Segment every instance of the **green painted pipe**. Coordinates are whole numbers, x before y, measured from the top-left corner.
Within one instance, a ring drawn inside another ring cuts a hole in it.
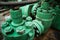
[[[21,10],[12,10],[11,8],[10,13],[11,17],[13,21],[13,23],[14,23],[18,24],[22,22],[22,15]]]

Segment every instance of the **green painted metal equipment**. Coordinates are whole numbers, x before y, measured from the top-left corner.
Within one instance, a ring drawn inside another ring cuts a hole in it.
[[[32,15],[36,15],[36,12],[39,5],[37,4],[39,3],[35,3],[34,6],[33,6],[31,11]]]
[[[33,26],[32,19],[31,17],[27,17],[29,12],[28,12],[30,8],[29,6],[31,5],[24,7],[26,8],[24,8],[20,9],[19,7],[17,8],[13,7],[17,5],[17,4],[20,5],[22,3],[16,3],[16,5],[13,3],[12,3],[14,6],[9,5],[13,8],[10,9],[10,14],[11,18],[6,20],[2,25],[2,29],[1,27],[2,31],[2,33],[4,37],[4,39],[2,40],[33,40],[35,35],[35,31]],[[23,19],[23,15],[27,15],[25,20]],[[22,1],[23,5],[27,4],[29,2],[23,2]],[[8,5],[6,4],[11,4],[9,3],[5,4]],[[25,12],[26,9],[28,10],[26,11]],[[24,11],[25,13],[22,12]],[[29,3],[31,4],[31,2]],[[29,8],[27,8],[27,7],[28,7]],[[22,9],[23,9],[23,10],[22,11]],[[24,4],[24,3],[25,3],[25,4]],[[5,5],[4,5],[4,6],[5,6]]]
[[[2,33],[4,35],[4,40],[33,40],[34,39],[34,36],[37,36],[38,37],[39,35],[46,33],[50,27],[54,18],[54,21],[56,21],[56,24],[58,24],[58,26],[60,26],[58,23],[59,23],[59,18],[58,17],[60,17],[60,16],[55,16],[55,20],[53,14],[57,13],[58,12],[59,13],[59,11],[56,10],[60,10],[57,6],[56,9],[53,9],[48,2],[45,2],[45,0],[41,0],[41,5],[40,2],[34,4],[25,5],[26,3],[25,2],[22,2],[23,4],[20,4],[19,2],[23,0],[18,0],[18,3],[16,5],[14,3],[12,3],[14,6],[11,5],[9,2],[8,4],[1,3],[3,4],[3,6],[6,6],[7,5],[7,6],[11,6],[12,8],[10,9],[10,16],[12,17],[6,20],[2,25],[1,31],[2,30]],[[36,18],[33,20],[33,16],[35,16]],[[58,21],[56,20],[56,18],[58,18]],[[10,5],[8,5],[9,3]],[[16,8],[14,6],[16,6]],[[24,17],[25,19],[23,19]],[[60,27],[58,27],[59,29]],[[21,6],[21,5],[23,5]],[[32,15],[34,15],[32,16]],[[27,2],[28,3],[28,2]],[[25,4],[24,3],[25,3]],[[1,4],[0,4],[1,5]],[[24,6],[25,5],[25,6]],[[21,7],[20,6],[21,6]],[[22,7],[23,6],[23,7]],[[54,22],[55,23],[55,22]],[[57,23],[58,22],[58,23]],[[57,26],[57,25],[56,26]]]
[[[55,9],[56,15],[55,13],[54,19],[52,25],[52,27],[58,30],[60,30],[60,6],[58,5],[56,5]]]
[[[33,6],[33,4],[29,4],[31,5],[27,5],[19,8],[22,10],[22,17],[25,18],[29,16],[30,16],[31,11]]]
[[[38,8],[36,18],[37,20],[42,21],[42,23],[44,27],[44,32],[46,32],[50,27],[53,19],[54,19],[53,15],[53,11],[50,7],[49,9],[49,3],[45,2],[40,6],[42,7]]]
[[[18,24],[22,22],[23,21],[22,18],[22,14],[21,10],[14,10],[10,9],[10,12],[11,18],[13,21],[13,23]]]
[[[35,20],[33,20],[33,26],[35,30],[35,36],[38,37],[44,32],[44,26],[41,21]]]
[[[18,10],[13,10],[11,9],[10,11],[11,19],[6,21],[6,22],[2,24],[2,32],[4,36],[4,40],[33,40],[35,32],[34,34],[34,30],[32,26],[32,18],[31,17],[27,17],[26,21],[25,22],[22,18],[22,14],[20,9]]]

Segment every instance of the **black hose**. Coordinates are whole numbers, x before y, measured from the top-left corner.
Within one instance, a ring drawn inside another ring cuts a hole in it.
[[[34,1],[28,1],[16,2],[0,2],[0,6],[22,6],[34,3],[39,2],[36,0],[32,0]]]

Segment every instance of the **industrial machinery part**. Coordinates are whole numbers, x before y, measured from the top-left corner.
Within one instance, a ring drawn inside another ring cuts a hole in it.
[[[42,21],[34,20],[33,21],[33,26],[35,30],[35,36],[38,37],[44,32],[44,24],[43,26]]]
[[[52,25],[52,27],[58,30],[60,30],[60,17],[59,19],[60,15],[60,5],[56,5],[55,10],[56,14],[55,12],[54,19]]]
[[[33,6],[33,4],[29,4],[31,5],[27,5],[19,8],[22,10],[22,16],[25,20],[26,18],[26,17],[30,16],[31,11]]]
[[[36,16],[37,8],[41,5],[39,3],[35,3],[33,7],[32,8],[32,12],[31,10],[32,15]]]
[[[31,17],[27,17],[25,22],[22,18],[22,14],[20,9],[18,10],[13,10],[11,9],[10,11],[11,19],[9,19],[4,23],[2,25],[2,32],[4,36],[4,40],[33,40],[35,32],[34,34],[34,30],[32,24],[32,18]],[[16,17],[16,15],[17,15],[17,16]]]
[[[44,27],[44,33],[49,29],[51,25],[54,18],[53,13],[53,11],[51,7],[49,7],[49,3],[47,2],[45,2],[41,5],[42,6],[37,9],[36,19],[40,21],[42,21],[42,23]]]
[[[34,20],[36,18],[37,8],[40,7],[40,2],[36,3],[35,3],[32,8],[31,12],[31,16],[33,19]]]

